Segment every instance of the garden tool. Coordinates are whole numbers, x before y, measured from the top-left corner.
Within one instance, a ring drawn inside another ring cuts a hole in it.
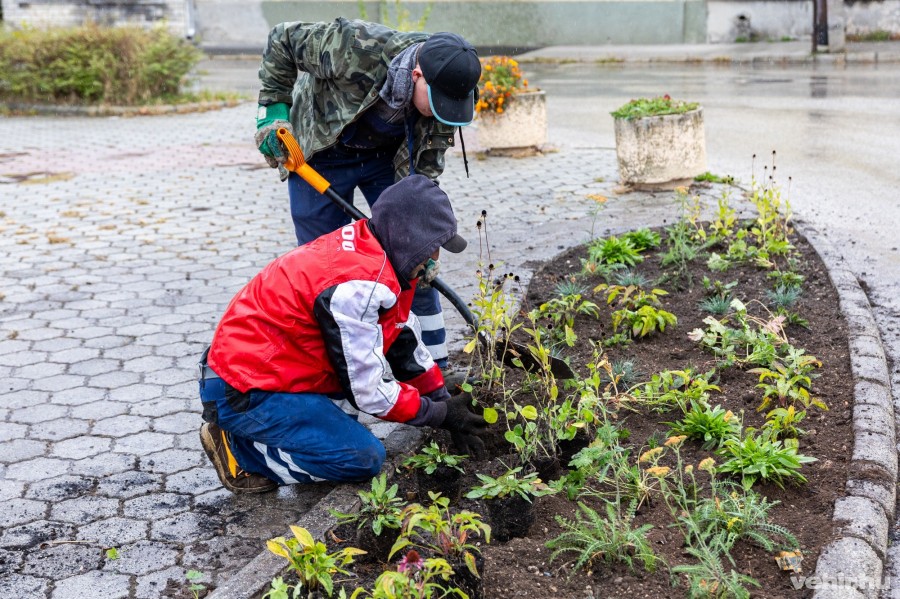
[[[475,333],[483,349],[489,351],[493,347],[499,360],[506,365],[531,370],[540,368],[539,362],[526,347],[508,339],[492,340],[488,333],[480,329],[476,318],[466,304],[452,288],[439,278],[435,278],[430,284],[452,304]],[[361,211],[348,202],[332,189],[330,183],[306,162],[298,143],[289,130],[282,128],[277,131],[277,136],[285,151],[286,159],[283,166],[289,171],[296,173],[315,189],[337,205],[351,218],[357,220],[367,218]],[[559,379],[569,379],[575,376],[569,365],[559,358],[551,357],[549,361],[550,372]]]

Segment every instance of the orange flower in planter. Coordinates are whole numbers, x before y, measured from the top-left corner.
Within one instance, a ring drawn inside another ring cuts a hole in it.
[[[502,114],[506,105],[513,100],[514,94],[528,91],[528,81],[523,78],[517,61],[507,56],[496,56],[482,59],[482,74],[479,83],[479,99],[476,105],[476,112]]]

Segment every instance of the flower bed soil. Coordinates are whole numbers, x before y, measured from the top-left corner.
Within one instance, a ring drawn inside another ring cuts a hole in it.
[[[795,235],[791,238],[800,256],[803,292],[793,310],[808,320],[809,328],[791,325],[786,330],[790,343],[823,362],[812,384],[812,394],[830,406],[826,413],[812,407],[802,425],[808,434],[800,439],[800,453],[818,458],[801,469],[809,483],[782,488],[758,482],[754,490],[779,503],[770,513],[770,521],[785,526],[799,539],[805,575],[812,572],[821,548],[833,539],[832,511],[835,499],[843,495],[852,440],[853,389],[846,326],[839,309],[837,295],[817,254],[803,239]],[[653,524],[648,535],[653,551],[664,560],[654,573],[632,572],[622,565],[594,564],[592,571],[572,571],[566,555],[552,562],[545,543],[563,532],[554,516],[573,518],[577,506],[560,494],[536,500],[536,518],[528,537],[481,546],[485,557],[484,596],[493,599],[520,597],[549,597],[561,599],[661,597],[686,597],[685,581],[671,575],[668,568],[689,562],[679,530],[671,527],[673,518],[659,496],[639,510],[633,525]],[[748,306],[748,312],[762,316],[765,312],[753,299],[764,303],[772,285],[765,272],[752,266],[735,267],[723,273],[710,272],[702,259],[689,265],[693,285],[677,289],[673,281],[655,284],[669,291],[661,306],[678,317],[678,326],[626,346],[608,349],[609,361],[632,359],[645,380],[659,371],[691,367],[702,373],[713,368],[713,357],[686,336],[708,315],[697,307],[705,292],[700,282],[704,275],[723,282],[738,281],[734,295]],[[793,589],[789,573],[780,570],[772,554],[740,540],[732,552],[738,571],[756,579],[762,586],[750,589],[753,597],[809,597],[813,591]],[[716,381],[722,393],[712,392],[710,401],[736,413],[744,412],[744,426],[761,427],[765,414],[756,412],[761,396],[756,375],[732,367]],[[523,307],[528,310],[553,297],[555,287],[580,269],[580,258],[587,257],[586,247],[570,250],[544,265],[531,281]],[[590,339],[608,338],[612,333],[605,297],[588,292],[587,297],[603,308],[600,321],[581,315],[576,321],[577,345],[566,353],[576,371],[584,372],[584,366],[592,357]],[[666,434],[669,428],[659,423],[679,419],[679,413],[658,414],[620,410],[617,425],[631,432],[625,443],[638,456],[652,435]],[[464,490],[476,485],[475,471],[495,475],[516,464],[514,455],[494,456],[482,461],[465,463]],[[344,586],[369,585],[388,565],[359,564],[353,568],[359,578]],[[427,500],[426,490],[417,489],[415,475],[401,471],[396,481],[409,499]],[[663,274],[656,251],[646,253],[647,259],[635,269],[653,281]],[[713,453],[701,450],[699,443],[687,441],[680,450],[685,464],[696,464]],[[463,498],[455,507],[488,515],[483,503]],[[352,545],[353,531],[345,528],[334,531],[342,543],[330,542],[333,548]],[[603,280],[590,278],[580,280],[591,289]],[[507,387],[514,387],[520,374],[510,372]],[[446,448],[450,440],[437,430],[435,437]]]

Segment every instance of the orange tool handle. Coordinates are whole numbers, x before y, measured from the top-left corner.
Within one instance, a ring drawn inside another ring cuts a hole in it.
[[[330,183],[320,175],[317,171],[307,164],[298,143],[292,134],[285,128],[279,128],[276,133],[277,137],[282,144],[288,156],[283,166],[288,170],[296,173],[320,193],[324,194],[330,188]]]

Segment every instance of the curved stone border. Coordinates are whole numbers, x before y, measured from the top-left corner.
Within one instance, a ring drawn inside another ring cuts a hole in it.
[[[88,116],[152,116],[168,114],[181,114],[223,109],[239,105],[250,100],[224,100],[220,101],[208,101],[178,104],[134,106],[115,106],[107,105],[85,106],[50,105],[13,103],[0,103],[0,111],[13,113],[17,115]]]
[[[845,496],[836,500],[833,517],[835,540],[824,547],[819,557],[814,575],[804,582],[808,588],[815,588],[814,599],[839,599],[874,598],[879,597],[888,545],[888,533],[895,516],[898,465],[894,414],[888,365],[878,329],[868,299],[838,250],[826,238],[812,227],[797,227],[816,250],[828,270],[829,276],[838,293],[840,308],[847,322],[852,372],[854,383],[853,426],[854,438]]]

